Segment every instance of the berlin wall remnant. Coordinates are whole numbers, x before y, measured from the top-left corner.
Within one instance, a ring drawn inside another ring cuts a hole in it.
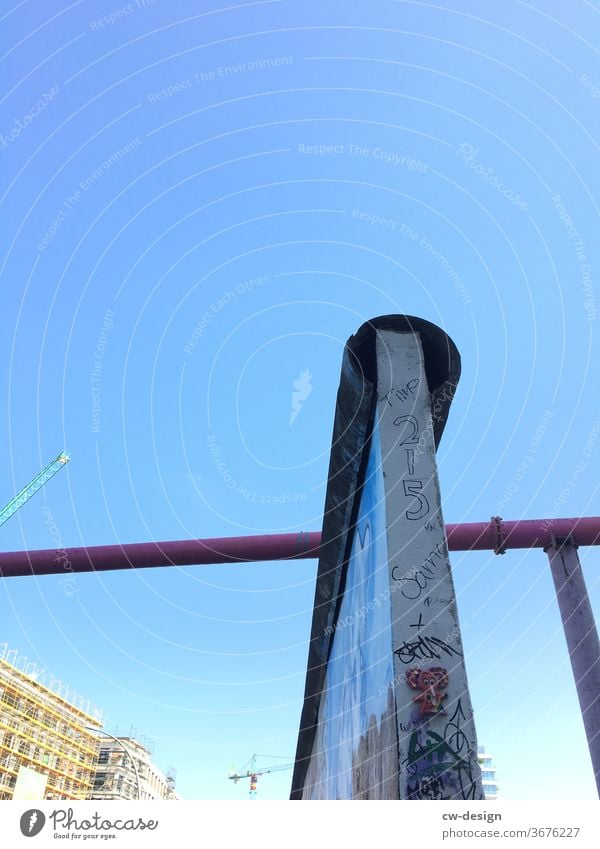
[[[460,373],[460,358],[454,344],[442,330],[424,320],[406,316],[384,316],[365,323],[346,345],[336,409],[304,700],[291,793],[291,799],[482,799],[476,740],[440,503],[435,454]]]
[[[423,349],[418,333],[379,330],[377,334],[377,400],[385,494],[388,556],[391,582],[391,614],[397,725],[398,729],[401,799],[477,799],[482,797],[473,714],[469,695],[456,602],[443,521],[435,452],[431,398],[426,378]]]

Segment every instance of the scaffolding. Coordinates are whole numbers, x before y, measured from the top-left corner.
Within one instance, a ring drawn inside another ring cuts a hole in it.
[[[0,799],[12,799],[21,768],[32,770],[45,778],[44,798],[73,800],[89,798],[97,766],[98,752],[97,739],[93,732],[101,727],[101,713],[64,684],[5,644],[0,644]]]

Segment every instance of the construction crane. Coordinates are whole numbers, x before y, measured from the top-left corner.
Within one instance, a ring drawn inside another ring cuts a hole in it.
[[[249,778],[249,795],[254,799],[257,793],[257,789],[258,777],[268,773],[290,769],[294,767],[294,762],[292,762],[256,769],[256,760],[260,757],[267,758],[284,757],[282,756],[271,756],[254,754],[247,763],[241,769],[239,773],[235,772],[227,777],[236,784],[242,779]]]
[[[50,463],[26,486],[0,511],[0,526],[4,523],[63,467],[70,459],[68,455],[63,452],[54,460]]]

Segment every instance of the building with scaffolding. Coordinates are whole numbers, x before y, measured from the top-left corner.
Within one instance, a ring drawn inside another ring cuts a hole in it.
[[[4,644],[0,644],[0,800],[15,799],[39,799],[72,800],[89,798],[94,782],[98,760],[98,738],[95,733],[102,728],[101,712],[81,698],[66,685]]]
[[[110,739],[102,740],[99,754],[98,765],[91,798],[98,800],[134,799],[147,800],[175,800],[180,798],[175,790],[175,770],[169,769],[165,775],[152,761],[152,747],[150,743],[143,744],[132,736],[119,737],[108,735]]]

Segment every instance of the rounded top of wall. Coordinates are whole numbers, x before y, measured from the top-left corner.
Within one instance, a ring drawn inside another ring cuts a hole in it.
[[[363,323],[354,335],[349,338],[346,344],[346,355],[357,376],[377,387],[376,340],[377,332],[381,330],[418,334],[422,345],[427,382],[431,396],[432,417],[436,446],[439,442],[447,419],[451,402],[456,390],[461,371],[461,360],[459,352],[451,337],[436,325],[422,318],[407,315],[393,314],[373,318]]]

